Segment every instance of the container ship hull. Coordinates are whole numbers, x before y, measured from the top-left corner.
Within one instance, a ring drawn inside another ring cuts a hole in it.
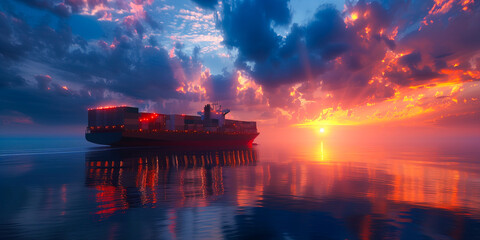
[[[231,134],[223,133],[189,132],[170,131],[158,132],[136,132],[120,131],[118,132],[96,132],[86,133],[86,139],[90,142],[103,145],[118,146],[124,147],[133,146],[252,146],[254,140],[260,133]]]

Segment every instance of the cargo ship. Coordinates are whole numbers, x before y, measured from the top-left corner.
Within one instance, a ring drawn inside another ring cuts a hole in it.
[[[225,115],[231,111],[215,104],[207,104],[202,111],[198,112],[198,116],[179,114],[167,114],[140,112],[138,108],[126,106],[113,106],[88,109],[88,125],[85,135],[86,139],[90,142],[98,144],[114,146],[229,146],[252,146],[254,139],[259,135],[255,121],[242,121],[226,119]]]

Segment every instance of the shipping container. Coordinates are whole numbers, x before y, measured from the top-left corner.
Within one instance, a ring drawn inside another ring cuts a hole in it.
[[[113,129],[117,127],[129,130],[146,130],[150,131],[173,130],[177,130],[181,131],[185,130],[194,131],[216,131],[234,133],[234,132],[257,133],[256,122],[246,121],[241,121],[225,119],[224,124],[220,125],[219,119],[210,119],[209,124],[206,125],[205,120],[202,120],[202,117],[198,116],[174,114],[169,115],[153,113],[139,113],[138,108],[128,107],[113,107],[111,108],[105,108],[89,109],[88,114],[88,125],[91,130],[92,128],[99,129]]]
[[[164,130],[166,126],[165,116],[164,114],[150,113],[140,113],[140,129],[145,130]]]
[[[113,108],[108,108],[88,109],[88,127],[99,127],[103,128],[118,127],[124,126],[125,128],[138,129],[139,125],[138,123],[139,117],[138,108],[128,107],[117,107]]]
[[[185,115],[181,115],[173,114],[171,116],[170,114],[166,121],[166,125],[168,130],[185,130]]]

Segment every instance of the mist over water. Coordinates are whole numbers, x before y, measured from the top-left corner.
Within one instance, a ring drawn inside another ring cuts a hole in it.
[[[117,149],[82,145],[80,140],[33,140],[23,148],[16,143],[16,149],[1,148],[0,156],[0,236],[7,239],[56,238],[83,239],[87,238],[188,239],[226,238],[231,239],[284,239],[474,239],[480,236],[480,148],[472,141],[432,141],[392,143],[343,142],[320,138],[307,144],[299,143],[274,144],[264,141],[252,148],[222,149],[174,149],[140,148]]]

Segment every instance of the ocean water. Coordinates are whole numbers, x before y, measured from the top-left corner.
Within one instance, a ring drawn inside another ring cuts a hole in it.
[[[300,146],[259,144],[250,148],[222,149],[193,149],[119,148],[99,147],[85,143],[84,139],[0,139],[0,239],[256,239],[480,239],[480,149],[476,143],[448,142],[432,144],[346,144],[324,141]]]

